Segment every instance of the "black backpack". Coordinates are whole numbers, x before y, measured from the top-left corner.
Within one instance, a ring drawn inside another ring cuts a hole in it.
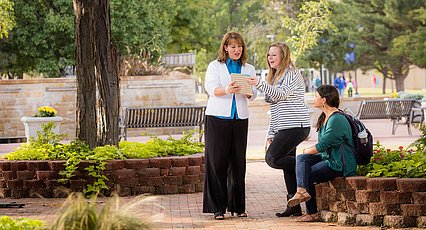
[[[355,153],[356,163],[359,165],[367,165],[370,161],[371,158],[373,154],[373,138],[370,132],[369,131],[361,121],[354,117],[346,113],[339,109],[339,113],[344,115],[347,119],[350,125],[352,130],[352,134],[355,146]],[[359,137],[358,134],[362,133],[365,129],[366,137],[362,138]]]

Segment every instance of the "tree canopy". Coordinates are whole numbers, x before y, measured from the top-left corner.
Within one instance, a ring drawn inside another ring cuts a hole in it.
[[[145,58],[158,59],[159,56],[164,53],[166,46],[171,40],[171,23],[176,12],[174,5],[174,0],[146,0],[142,1],[134,0],[125,1],[115,0],[110,0],[111,16],[111,26],[113,41],[120,51],[120,55],[139,55]]]
[[[249,53],[249,62],[259,68],[267,67],[265,54],[270,42],[287,41],[293,48],[293,58],[300,57],[298,67],[319,67],[322,63],[332,72],[344,71],[354,68],[375,69],[382,73],[385,77],[396,81],[397,90],[404,90],[403,82],[409,71],[409,66],[414,64],[420,67],[426,67],[426,56],[424,52],[426,45],[426,13],[424,0],[401,1],[397,0],[349,0],[333,1],[319,0],[315,1],[225,0],[164,0],[126,1],[110,0],[112,41],[118,48],[122,56],[137,56],[154,63],[160,61],[159,57],[167,53],[197,52],[196,70],[203,71],[209,62],[214,59],[222,37],[225,32],[233,30],[241,33],[246,41]],[[41,0],[37,1],[3,0],[0,4],[1,17],[11,18],[14,3],[16,25],[10,32],[8,38],[0,38],[0,74],[12,77],[20,77],[25,73],[35,73],[50,77],[63,76],[65,66],[75,65],[75,32],[72,2],[68,0]],[[10,30],[13,21],[1,20],[0,34]],[[354,63],[350,64],[345,62],[345,54],[352,51],[356,52]],[[303,34],[308,35],[307,31],[311,31],[307,39]],[[11,13],[5,16],[3,12]]]
[[[14,3],[9,0],[0,0],[0,39],[5,38],[3,37],[8,37],[9,32],[16,24],[14,17],[14,13],[13,4]]]
[[[57,76],[63,73],[65,66],[75,63],[74,47],[74,17],[72,13],[72,4],[67,0],[61,0],[49,1],[45,0],[35,1],[14,0],[14,8],[20,10],[15,10],[16,26],[11,32],[9,39],[0,41],[0,56],[6,57],[0,65],[0,74],[12,77],[21,77],[24,73],[28,74],[34,72],[42,73],[48,76]]]

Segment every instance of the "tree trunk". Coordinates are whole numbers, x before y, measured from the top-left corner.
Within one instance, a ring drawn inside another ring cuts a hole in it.
[[[96,145],[96,100],[96,91],[95,64],[95,37],[93,31],[95,30],[94,26],[94,13],[95,3],[91,0],[74,0],[76,36],[76,67],[77,89],[76,133],[77,139],[85,141],[93,149]]]
[[[109,4],[108,0],[74,0],[76,31],[76,53],[77,60],[76,64],[77,84],[77,138],[87,143],[91,149],[97,146],[109,144],[114,145],[118,145],[118,131],[119,103],[120,99],[119,94],[118,67],[118,54],[112,46],[110,36]]]
[[[388,79],[393,80],[388,76],[388,72],[389,74],[388,68],[384,67],[383,65],[378,65],[380,66],[376,66],[376,70],[377,70],[382,74],[383,78],[382,93],[385,94],[386,94],[386,79]]]
[[[407,61],[402,60],[398,63],[399,64],[393,65],[391,69],[395,79],[396,89],[397,92],[402,92],[405,90],[405,86],[404,82],[406,77],[408,76],[409,70],[409,65]]]
[[[383,76],[383,80],[382,91],[383,94],[386,94],[386,81],[387,77],[385,76]]]
[[[405,79],[401,76],[395,75],[396,91],[397,92],[403,92],[405,88],[404,81]]]
[[[98,115],[99,115],[97,122],[98,128],[98,145],[104,145],[108,144],[113,145],[118,145],[119,127],[118,121],[119,115],[120,100],[119,83],[119,79],[118,75],[119,71],[119,57],[117,49],[111,44],[110,19],[108,0],[100,0],[95,16],[96,34],[96,46],[97,50],[96,67],[97,72],[96,76],[99,93]]]

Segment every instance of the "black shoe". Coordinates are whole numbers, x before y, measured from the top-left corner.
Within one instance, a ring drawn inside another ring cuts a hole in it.
[[[298,206],[291,207],[287,207],[286,210],[285,210],[281,213],[276,213],[276,216],[279,217],[284,217],[297,216],[301,216],[302,214],[301,208],[300,205],[296,205]]]
[[[215,212],[214,215],[214,219],[217,220],[224,220],[225,219],[224,214],[223,212]]]
[[[293,207],[286,206],[288,207],[281,213],[276,213],[276,216],[279,217],[283,217],[298,216],[302,216],[302,212],[301,207],[300,205],[297,205]],[[293,197],[293,194],[289,194],[288,196],[287,194],[287,201]]]

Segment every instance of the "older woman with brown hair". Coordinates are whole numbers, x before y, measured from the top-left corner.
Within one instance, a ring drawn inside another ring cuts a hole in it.
[[[230,211],[232,215],[236,212],[238,217],[247,217],[245,202],[245,189],[246,155],[248,127],[248,101],[253,100],[256,96],[256,89],[252,87],[253,95],[250,96],[239,93],[241,87],[231,80],[231,74],[240,74],[247,75],[247,80],[250,77],[255,77],[255,68],[251,65],[247,63],[247,52],[245,43],[241,35],[235,32],[229,32],[224,35],[218,54],[218,58],[210,63],[206,71],[205,84],[205,88],[209,96],[206,110],[205,131],[205,178],[203,200],[203,213],[214,213],[214,218],[218,220],[223,220],[226,210]]]

